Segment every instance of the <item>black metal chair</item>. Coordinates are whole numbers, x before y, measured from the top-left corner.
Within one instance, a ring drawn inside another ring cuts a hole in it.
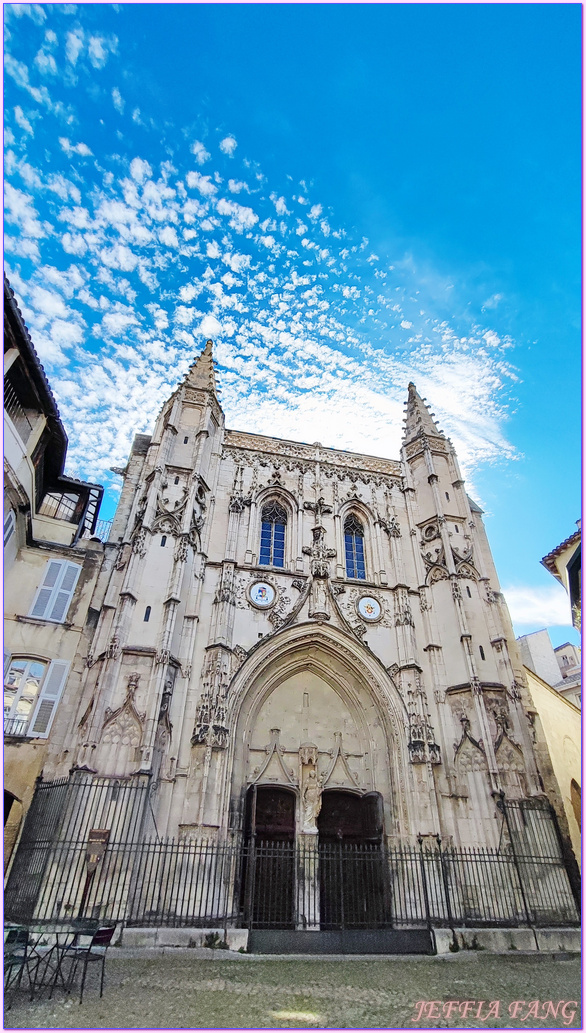
[[[25,928],[16,927],[5,930],[4,951],[4,992],[6,1001],[9,991],[15,991],[20,987],[25,970],[30,981],[29,931]]]
[[[73,961],[69,983],[72,984],[79,964],[83,965],[80,993],[80,1004],[82,1003],[88,965],[93,962],[101,963],[100,984],[100,997],[103,996],[106,954],[114,934],[116,926],[100,927],[89,935],[85,935],[81,930],[76,938],[76,943],[66,948],[65,957]]]

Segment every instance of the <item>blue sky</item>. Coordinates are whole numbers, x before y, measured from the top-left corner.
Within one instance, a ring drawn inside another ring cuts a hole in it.
[[[5,259],[7,271],[58,401],[70,441],[68,472],[106,485],[102,517],[112,516],[120,480],[108,468],[124,463],[134,432],[145,432],[208,335],[214,338],[227,426],[396,458],[408,382],[413,379],[457,449],[470,492],[482,505],[496,564],[519,634],[549,625],[554,643],[574,640],[565,593],[539,564],[540,558],[573,532],[580,510],[580,400],[581,6],[577,4],[208,4],[36,5],[5,6]]]

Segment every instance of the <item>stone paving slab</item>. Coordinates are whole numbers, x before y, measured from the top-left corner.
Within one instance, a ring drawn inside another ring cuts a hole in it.
[[[580,959],[565,955],[512,952],[506,956],[477,951],[436,957],[410,956],[256,956],[202,948],[141,950],[134,948],[112,948],[107,956],[105,996],[100,1000],[96,973],[90,971],[83,1004],[61,992],[52,999],[40,998],[31,1003],[24,992],[17,995],[5,1018],[5,1029],[130,1029],[403,1028],[580,1028],[579,996],[580,992]]]

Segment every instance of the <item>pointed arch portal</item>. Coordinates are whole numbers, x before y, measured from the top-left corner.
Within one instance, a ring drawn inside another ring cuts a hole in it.
[[[232,767],[232,814],[239,812],[246,849],[241,890],[241,904],[251,928],[334,930],[376,928],[389,921],[388,882],[384,861],[383,832],[409,829],[407,794],[400,791],[410,777],[406,748],[406,723],[402,701],[386,671],[343,631],[310,623],[286,629],[258,647],[242,667],[231,686],[233,737],[229,761]],[[320,788],[314,808],[308,807],[306,789],[310,778]]]

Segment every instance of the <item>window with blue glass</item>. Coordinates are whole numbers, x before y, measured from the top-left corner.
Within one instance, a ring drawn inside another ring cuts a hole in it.
[[[276,501],[272,501],[263,508],[262,513],[261,539],[260,546],[260,564],[278,567],[284,567],[285,545],[285,531],[287,520],[286,510]]]
[[[352,578],[365,579],[364,544],[364,531],[363,526],[356,516],[352,514],[346,520],[344,524],[345,557],[346,565],[346,575]]]

